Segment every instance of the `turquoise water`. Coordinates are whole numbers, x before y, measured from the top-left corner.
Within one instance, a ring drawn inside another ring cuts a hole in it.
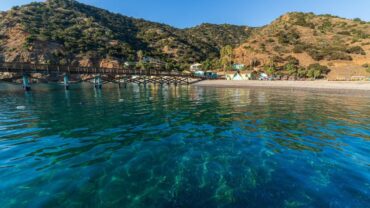
[[[60,87],[44,85],[34,87],[32,92],[26,94],[18,87],[0,84],[0,204],[2,208],[17,207],[370,207],[370,96],[344,95],[303,91],[252,89],[226,89],[187,87],[173,88],[161,88],[130,86],[126,89],[119,89],[115,86],[104,86],[103,91],[96,91],[89,85],[73,86],[71,92],[66,92]]]

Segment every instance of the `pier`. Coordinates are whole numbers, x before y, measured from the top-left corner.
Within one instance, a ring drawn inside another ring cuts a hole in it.
[[[146,70],[139,69],[117,68],[86,67],[77,66],[59,65],[36,64],[21,63],[0,63],[0,72],[6,72],[14,74],[14,79],[22,77],[22,81],[24,90],[27,91],[31,90],[30,79],[32,74],[52,75],[59,77],[63,76],[62,82],[65,89],[69,91],[71,82],[69,77],[72,75],[88,75],[92,78],[84,81],[90,81],[98,89],[102,89],[104,83],[116,83],[119,87],[123,86],[127,86],[127,84],[132,83],[145,86],[150,84],[161,85],[189,85],[208,78],[202,77],[196,77],[191,74],[175,71],[156,69],[144,69]]]

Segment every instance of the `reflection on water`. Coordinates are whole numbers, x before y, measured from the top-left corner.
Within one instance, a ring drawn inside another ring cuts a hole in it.
[[[370,97],[296,91],[249,89],[221,89],[188,87],[170,88],[129,86],[125,89],[120,89],[115,86],[104,86],[104,90],[97,90],[88,85],[73,86],[71,91],[64,91],[61,86],[35,86],[32,92],[26,93],[12,86],[1,84],[0,92],[0,207],[205,207],[367,207],[370,202]],[[16,109],[22,105],[25,109]]]

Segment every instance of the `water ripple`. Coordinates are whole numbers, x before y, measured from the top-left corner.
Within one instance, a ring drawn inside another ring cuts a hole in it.
[[[85,85],[79,86],[68,92],[42,85],[31,93],[3,91],[0,95],[0,182],[0,203],[2,207],[246,207],[358,207],[366,207],[370,202],[370,125],[370,104],[369,97],[329,94],[313,92],[258,89],[223,89],[188,87],[147,87],[129,86],[126,90],[107,85],[101,92]],[[15,106],[26,106],[24,110],[17,110]]]

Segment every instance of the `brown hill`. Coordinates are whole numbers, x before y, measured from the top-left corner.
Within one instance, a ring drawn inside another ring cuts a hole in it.
[[[360,68],[366,75],[366,69],[362,66],[370,62],[370,23],[362,21],[358,19],[352,20],[337,17],[329,15],[315,15],[312,13],[289,13],[282,16],[270,24],[264,27],[256,29],[251,35],[245,43],[235,49],[235,62],[242,63],[248,66],[253,65],[271,65],[282,66],[288,63],[292,56],[296,58],[301,66],[307,67],[311,64],[318,63],[327,66],[332,69],[341,68],[348,66],[349,70],[352,68]]]
[[[129,17],[80,3],[74,0],[48,0],[44,2],[34,3],[19,7],[15,7],[8,11],[0,13],[0,61],[10,61],[64,64],[99,65],[110,66],[109,62],[121,64],[126,61],[133,61],[137,59],[136,55],[139,50],[143,51],[145,56],[149,56],[167,62],[174,68],[183,68],[190,63],[203,61],[209,57],[217,58],[221,47],[228,45],[238,46],[250,35],[247,27],[230,25],[215,25],[207,24],[192,28],[180,29],[167,25]]]
[[[312,13],[287,13],[268,25],[260,28],[252,28],[243,26],[204,24],[193,28],[179,29],[171,26],[125,16],[80,3],[74,0],[49,0],[45,2],[33,3],[19,7],[15,7],[8,11],[0,13],[0,61],[61,64],[73,64],[85,66],[98,65],[108,67],[121,65],[126,61],[135,61],[137,52],[142,49],[145,56],[150,56],[168,63],[170,68],[186,69],[190,63],[208,61],[213,68],[217,68],[221,66],[218,59],[221,48],[227,45],[235,46],[234,55],[234,62],[252,66],[276,67],[279,72],[289,71],[288,75],[297,74],[302,74],[307,77],[313,77],[315,69],[319,67],[319,71],[327,72],[328,70],[317,65],[311,68],[311,72],[305,71],[300,67],[310,68],[309,66],[316,63],[327,66],[331,69],[332,77],[340,77],[345,68],[356,71],[355,76],[367,75],[366,69],[370,63],[370,23],[357,19],[353,20],[341,18],[329,15],[316,15]],[[288,63],[295,66],[285,67]]]

